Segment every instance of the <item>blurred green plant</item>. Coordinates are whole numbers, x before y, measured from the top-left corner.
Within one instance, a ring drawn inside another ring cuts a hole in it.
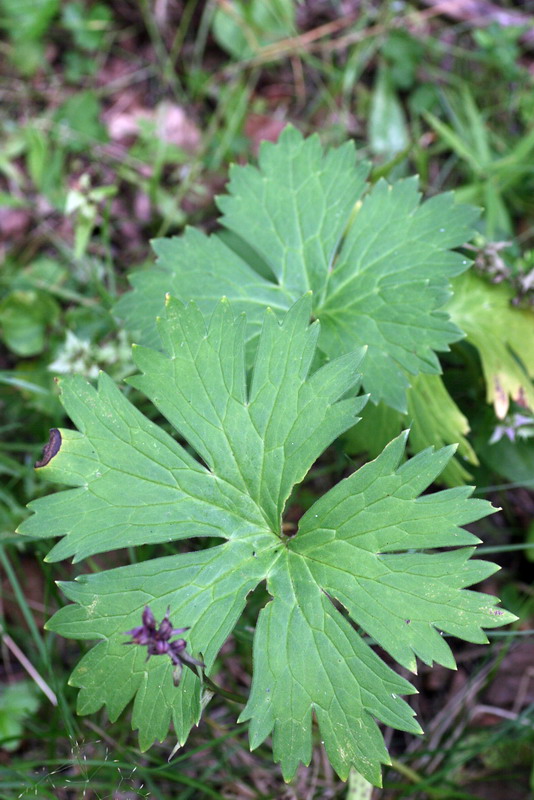
[[[98,2],[88,6],[85,2],[66,2],[62,9],[62,23],[65,29],[71,33],[75,45],[84,50],[90,52],[97,51],[104,44],[106,33],[112,21],[113,16],[109,6]]]
[[[514,81],[523,76],[525,72],[525,68],[520,62],[521,53],[520,38],[527,29],[527,26],[508,26],[500,25],[496,22],[492,22],[489,26],[473,30],[473,39],[478,46],[486,64],[493,69],[500,80],[509,81]]]
[[[372,94],[368,133],[370,150],[375,155],[384,160],[391,160],[400,153],[406,154],[410,143],[410,135],[404,111],[397,94],[393,77],[395,71],[383,65],[378,69]]]
[[[0,688],[0,750],[15,751],[20,745],[24,730],[24,723],[29,716],[36,713],[40,705],[39,690],[36,685],[28,681],[20,681]]]
[[[295,14],[296,4],[295,0],[228,0],[219,4],[213,17],[212,28],[215,39],[235,59],[244,60],[257,54],[260,48],[292,35],[296,32],[295,25]]]
[[[92,187],[89,173],[84,173],[79,179],[77,187],[70,190],[66,198],[65,213],[69,215],[75,215],[75,225],[74,256],[77,260],[83,258],[86,253],[98,216],[105,201],[108,201],[117,194],[117,186],[108,186]]]
[[[522,212],[533,210],[532,193],[534,186],[534,169],[531,156],[534,152],[534,128],[530,127],[521,135],[507,141],[493,131],[488,122],[488,114],[479,110],[469,86],[465,83],[458,92],[448,92],[445,96],[447,105],[446,111],[450,123],[446,123],[430,112],[424,112],[425,119],[441,139],[441,146],[451,150],[456,155],[467,182],[462,181],[457,191],[459,200],[484,206],[484,228],[487,238],[494,241],[513,234],[511,211]]]
[[[13,62],[23,75],[31,75],[43,64],[44,54],[44,48],[43,37],[60,8],[60,0],[0,0],[0,26],[8,35],[12,45],[9,52]]]
[[[0,26],[8,35],[11,45],[8,52],[12,62],[22,74],[30,76],[40,69],[46,69],[45,51],[46,35],[53,22],[57,22],[59,30],[70,39],[64,51],[65,65],[65,73],[68,80],[76,80],[95,71],[96,67],[95,59],[90,55],[101,48],[112,22],[112,13],[109,7],[101,3],[87,4],[73,0],[62,3],[58,0],[0,0]]]
[[[44,350],[46,330],[57,323],[59,316],[59,307],[55,299],[45,292],[32,289],[21,289],[12,289],[0,302],[0,335],[7,347],[17,355],[25,357],[39,354]]]

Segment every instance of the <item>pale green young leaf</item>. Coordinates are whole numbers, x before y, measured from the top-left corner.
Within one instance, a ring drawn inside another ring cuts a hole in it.
[[[47,627],[65,636],[98,641],[75,668],[70,682],[79,688],[79,713],[91,713],[105,705],[112,721],[133,701],[132,721],[143,749],[166,736],[171,722],[181,744],[201,715],[201,675],[187,669],[175,687],[172,662],[165,653],[145,661],[145,648],[127,643],[126,631],[138,626],[147,604],[159,621],[168,609],[173,626],[187,626],[187,653],[204,662],[209,676],[218,652],[245,608],[247,595],[265,580],[272,599],[260,614],[255,638],[253,688],[242,719],[251,719],[250,738],[253,748],[272,733],[274,752],[287,779],[311,756],[313,714],[333,766],[344,780],[351,766],[378,785],[381,765],[389,759],[375,720],[409,731],[420,731],[410,708],[399,696],[414,689],[381,661],[361,635],[366,632],[402,664],[414,670],[415,658],[455,666],[442,631],[476,642],[485,641],[481,628],[502,625],[512,617],[495,609],[496,599],[463,590],[493,571],[494,566],[469,560],[476,537],[458,527],[491,512],[488,502],[468,499],[469,490],[459,489],[418,497],[446,465],[451,450],[427,451],[401,466],[405,437],[397,438],[378,458],[330,490],[304,515],[294,538],[285,536],[281,515],[291,491],[328,444],[353,425],[366,399],[354,396],[359,377],[354,372],[363,352],[346,354],[313,371],[319,324],[309,324],[311,299],[307,294],[279,322],[273,311],[266,311],[249,382],[245,368],[246,321],[233,313],[227,301],[220,301],[207,325],[197,307],[167,298],[165,318],[159,321],[160,351],[137,348],[134,355],[142,374],[130,380],[149,397],[190,449],[141,414],[104,375],[96,390],[78,377],[62,381],[63,403],[79,430],[54,432],[39,469],[43,476],[73,487],[32,503],[35,514],[21,526],[21,532],[36,537],[62,537],[48,558],[83,557],[130,546],[206,536],[223,540],[221,544],[82,576],[61,586],[72,603],[59,611]],[[425,552],[435,548],[460,548],[443,553]],[[331,601],[340,601],[352,621]]]
[[[368,124],[368,136],[371,152],[384,160],[390,160],[407,148],[410,143],[410,136],[405,114],[394,84],[390,68],[382,64],[377,72],[372,92],[370,113]]]
[[[486,400],[494,405],[496,416],[501,419],[506,416],[511,399],[534,410],[534,313],[529,309],[514,308],[511,304],[514,292],[507,284],[492,285],[474,273],[470,273],[454,281],[454,295],[447,307],[452,318],[466,333],[468,341],[478,350],[486,384]]]
[[[441,474],[439,480],[449,486],[463,485],[471,476],[465,465],[478,463],[476,455],[466,436],[469,431],[469,423],[449,394],[440,376],[421,373],[413,379],[412,385],[407,393],[408,412],[404,415],[382,403],[377,406],[368,405],[362,422],[347,433],[345,439],[347,452],[354,453],[368,452],[371,457],[376,457],[390,440],[397,436],[403,428],[410,426],[409,450],[414,454],[430,445],[439,448],[451,442],[458,442],[457,453],[448,463]]]
[[[475,451],[466,437],[470,430],[469,422],[448,392],[440,376],[421,374],[414,378],[413,384],[408,393],[408,410],[407,417],[411,423],[410,448],[415,454],[430,444],[436,447],[441,447],[452,442],[458,444],[456,455],[447,465],[440,476],[440,481],[450,486],[459,486],[473,478],[468,468],[469,464],[477,465],[478,461]]]
[[[167,290],[185,300],[193,298],[204,313],[211,312],[221,295],[227,296],[237,308],[247,312],[249,340],[257,336],[265,306],[269,305],[280,316],[304,291],[313,290],[312,315],[322,323],[318,347],[331,358],[363,345],[370,346],[369,355],[363,366],[363,384],[375,403],[381,400],[405,413],[410,374],[441,372],[435,352],[445,350],[463,334],[441,309],[449,296],[449,280],[466,269],[469,261],[450,250],[468,240],[477,210],[456,205],[450,194],[440,195],[422,203],[415,179],[402,180],[390,186],[384,180],[373,186],[366,182],[369,166],[356,160],[352,143],[324,152],[316,135],[305,140],[297,130],[287,127],[276,144],[263,142],[257,166],[233,166],[227,194],[218,199],[222,226],[237,235],[266,268],[258,271],[253,263],[223,243],[220,238],[189,230],[182,237],[154,242],[159,261],[157,269],[138,273],[131,279],[135,290],[123,297],[116,308],[130,330],[142,334],[144,342],[156,343],[153,319],[161,308]]]

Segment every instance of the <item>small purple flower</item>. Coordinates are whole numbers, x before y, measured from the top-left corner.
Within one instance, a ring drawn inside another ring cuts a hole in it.
[[[502,423],[496,426],[490,439],[488,444],[494,444],[498,442],[506,436],[512,443],[519,439],[526,439],[534,437],[534,417],[523,413],[511,413],[506,416]]]
[[[142,616],[142,625],[124,633],[132,637],[130,641],[124,644],[135,644],[147,647],[147,660],[153,655],[159,655],[168,654],[175,667],[173,674],[174,684],[178,685],[182,673],[183,663],[192,668],[196,666],[205,667],[204,663],[194,658],[186,652],[187,642],[183,638],[171,642],[170,638],[187,631],[189,627],[174,629],[169,618],[170,612],[170,606],[158,627],[154,616],[149,606],[145,606]]]

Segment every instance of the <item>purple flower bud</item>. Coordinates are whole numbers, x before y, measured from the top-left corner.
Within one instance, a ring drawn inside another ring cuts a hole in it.
[[[156,621],[154,616],[149,606],[145,606],[142,617],[143,626],[148,629],[155,630],[156,628]]]
[[[170,642],[171,637],[187,631],[190,627],[178,628],[173,628],[170,618],[170,606],[158,627],[150,607],[146,606],[142,614],[142,620],[143,624],[125,633],[133,638],[124,644],[135,644],[147,647],[147,661],[151,656],[168,654],[174,666],[173,677],[174,683],[177,687],[181,677],[183,663],[192,668],[205,666],[203,662],[196,659],[186,652],[187,642],[183,638]]]
[[[156,635],[159,640],[166,641],[171,638],[172,632],[172,624],[169,619],[165,617],[160,624],[159,628]]]

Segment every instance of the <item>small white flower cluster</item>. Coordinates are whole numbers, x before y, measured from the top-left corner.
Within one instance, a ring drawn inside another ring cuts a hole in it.
[[[67,331],[65,340],[56,353],[56,359],[48,365],[48,370],[60,374],[79,374],[90,379],[95,379],[102,368],[110,372],[117,378],[129,374],[133,369],[131,358],[131,347],[124,331],[119,331],[115,339],[102,345],[93,344],[87,339],[80,338],[71,331]]]

